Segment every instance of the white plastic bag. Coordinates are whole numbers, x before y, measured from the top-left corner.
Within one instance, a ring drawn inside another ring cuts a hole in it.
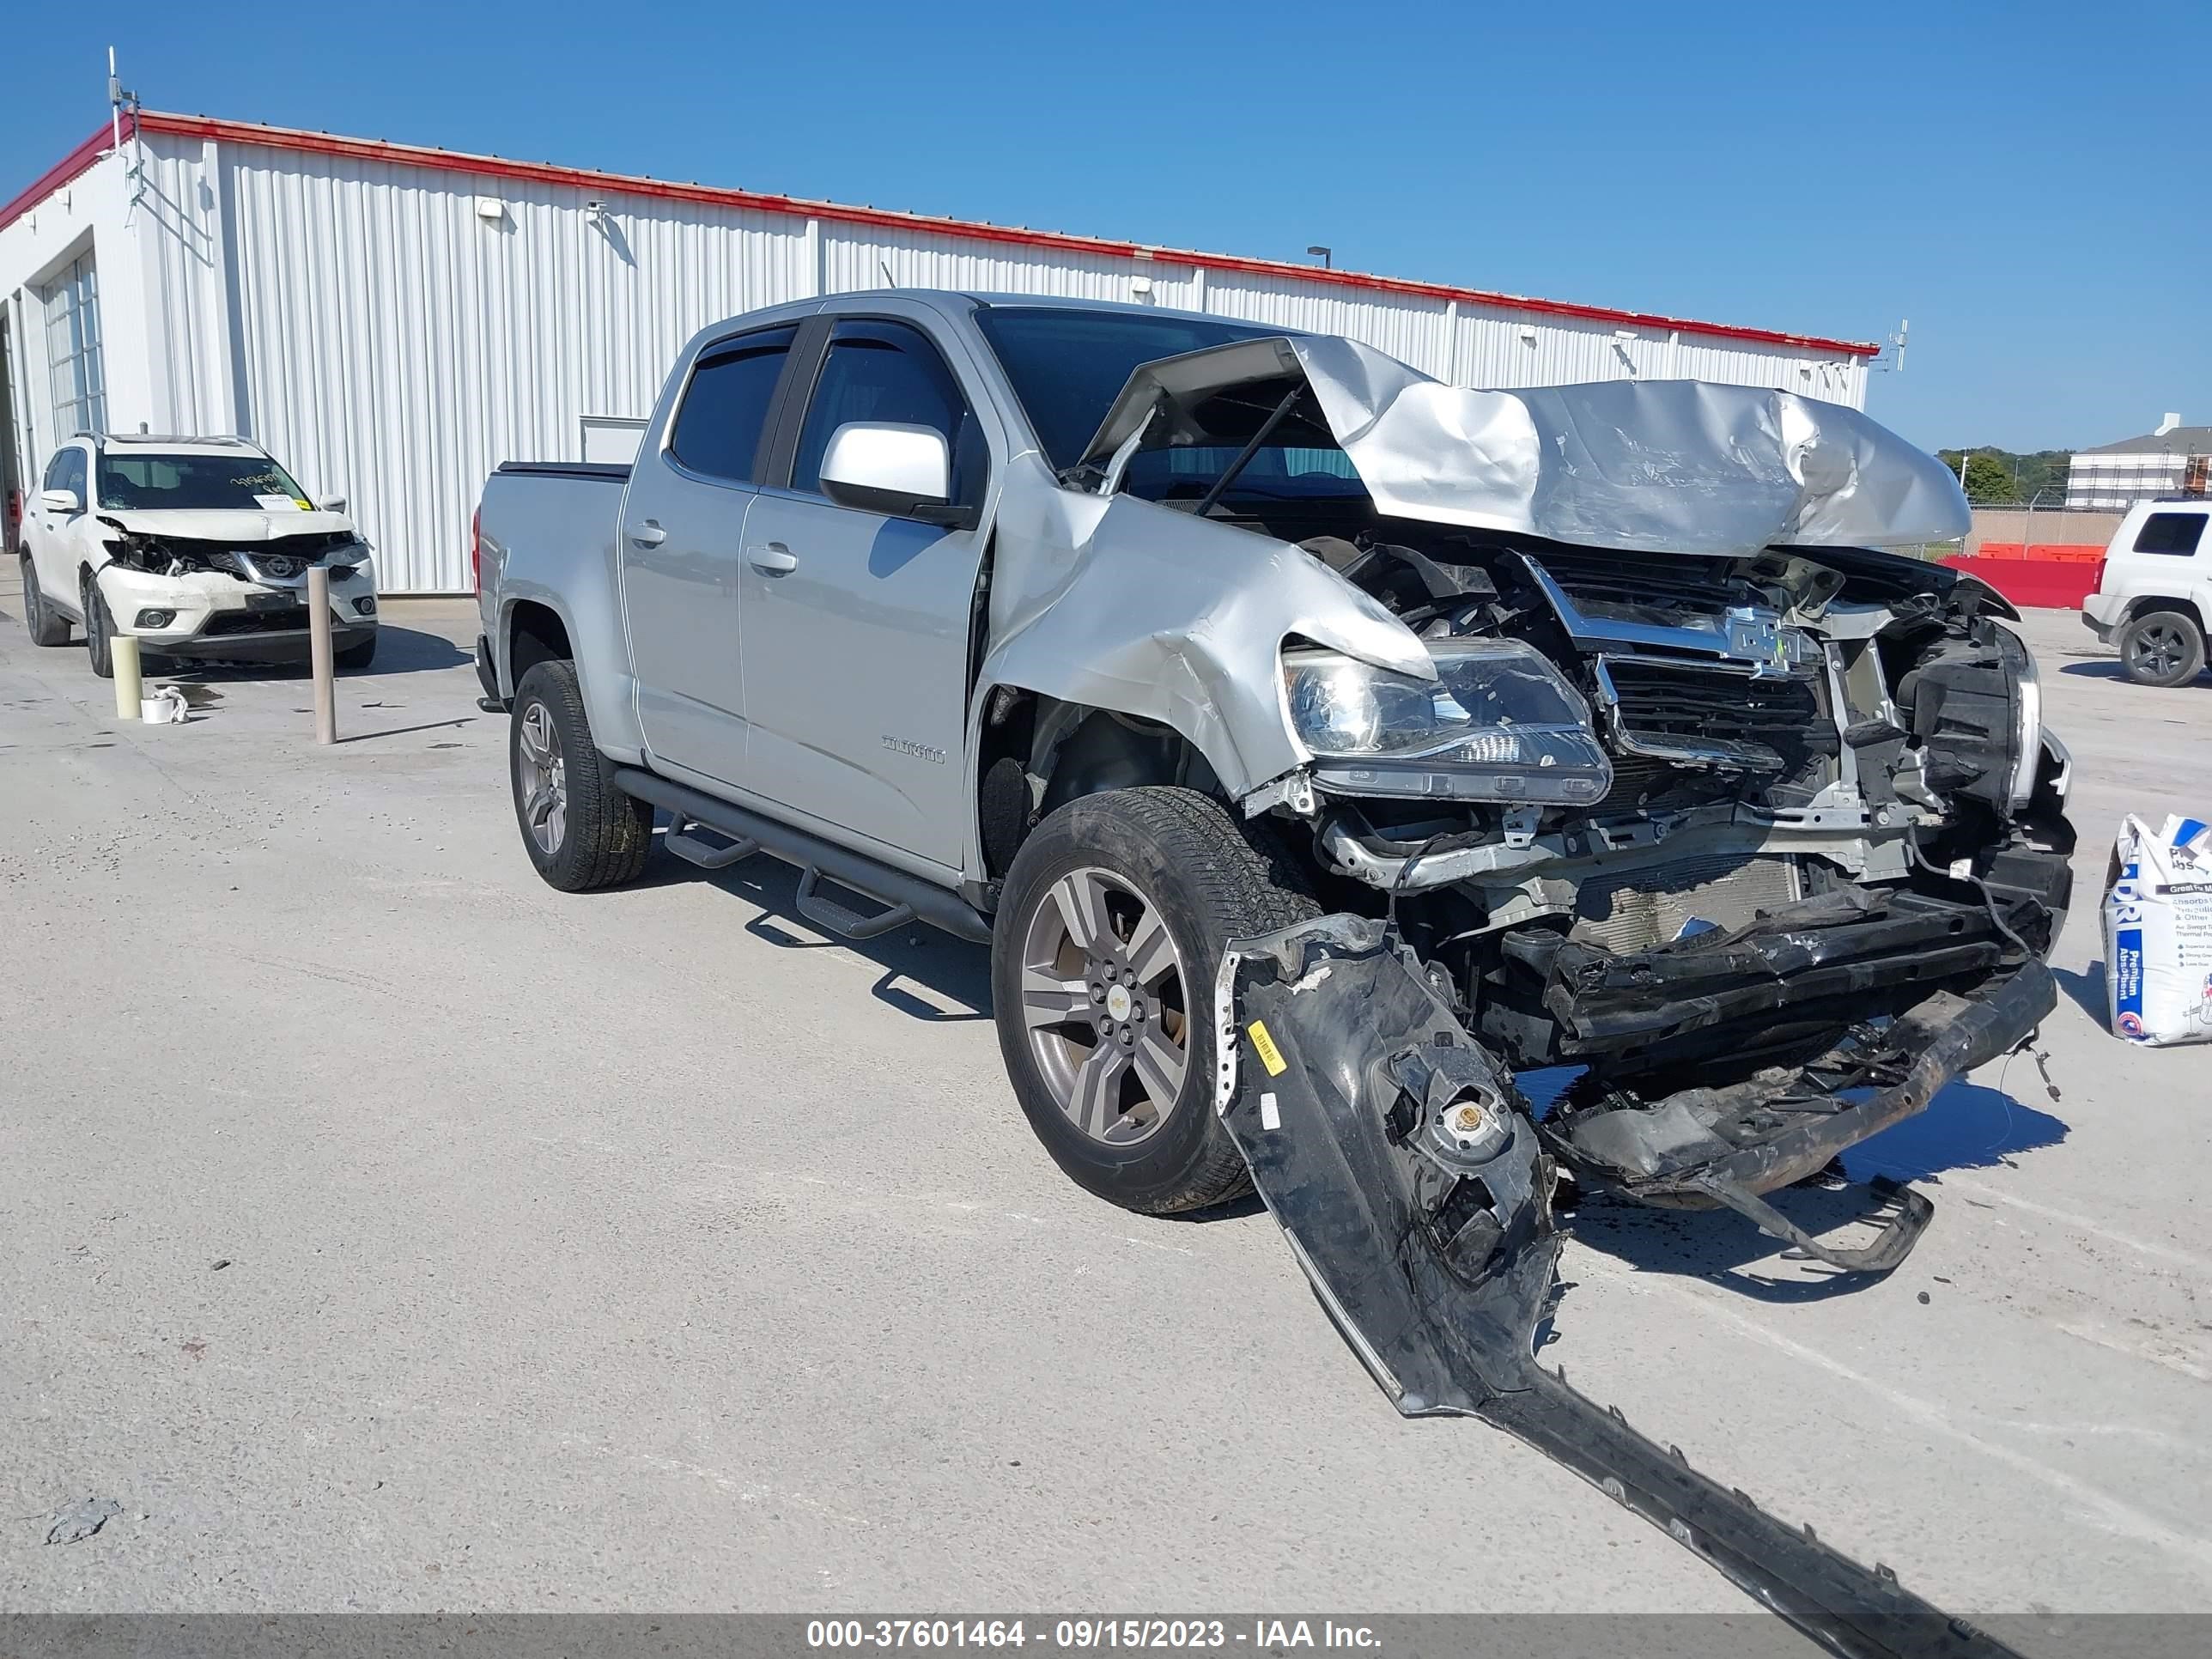
[[[2104,904],[2104,931],[2109,1011],[2113,1032],[2124,1039],[2159,1046],[2212,1041],[2212,823],[2170,816],[2155,834],[2142,819],[2130,815],[2117,840],[2110,889]]]
[[[171,684],[162,684],[149,689],[141,700],[141,716],[143,723],[154,724],[184,723],[187,718],[188,702],[185,693],[179,687]]]

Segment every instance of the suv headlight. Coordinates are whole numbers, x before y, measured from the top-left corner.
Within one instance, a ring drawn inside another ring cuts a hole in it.
[[[1585,805],[1601,799],[1612,787],[1612,764],[1592,730],[1586,702],[1540,652],[1519,641],[1483,639],[1433,643],[1430,648],[1439,678],[1425,682],[1330,651],[1297,650],[1284,653],[1282,669],[1286,706],[1294,732],[1316,757],[1316,781],[1349,793]]]

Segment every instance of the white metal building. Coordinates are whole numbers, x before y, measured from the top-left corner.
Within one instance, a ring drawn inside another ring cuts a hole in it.
[[[1735,327],[1257,259],[858,208],[149,111],[94,135],[0,212],[0,462],[11,490],[33,481],[57,439],[80,428],[246,434],[266,445],[311,492],[349,496],[390,592],[466,591],[468,521],[483,477],[501,459],[624,459],[680,344],[706,323],[794,297],[891,285],[1045,293],[1151,303],[1352,336],[1460,385],[1500,387],[1619,378],[1697,378],[1789,390],[1862,408],[1872,344]]]
[[[2066,505],[2070,509],[2124,511],[2141,501],[2175,496],[2204,496],[2212,488],[2212,426],[2183,426],[2179,414],[2168,413],[2153,432],[2078,452],[2070,458]]]

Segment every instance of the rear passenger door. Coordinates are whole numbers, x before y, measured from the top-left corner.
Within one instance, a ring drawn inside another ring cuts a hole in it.
[[[745,785],[748,743],[739,618],[738,576],[746,519],[755,502],[760,460],[797,325],[788,325],[744,332],[712,342],[697,353],[659,440],[641,446],[617,527],[623,605],[642,734],[655,759],[728,784]]]
[[[46,602],[81,620],[80,592],[77,580],[80,560],[75,556],[82,529],[94,521],[88,516],[93,505],[86,450],[73,442],[58,450],[51,459],[27,514],[25,539]],[[76,514],[64,514],[45,506],[43,492],[50,488],[74,490],[81,507]]]
[[[755,787],[842,836],[948,870],[959,867],[963,842],[968,647],[983,531],[958,530],[837,504],[821,491],[823,453],[836,428],[851,422],[912,423],[942,432],[951,454],[954,500],[980,510],[991,477],[990,438],[976,411],[988,408],[915,319],[851,315],[816,319],[797,374],[809,375],[804,399],[795,381],[785,410],[787,435],[747,523],[739,615],[751,725],[750,770]]]

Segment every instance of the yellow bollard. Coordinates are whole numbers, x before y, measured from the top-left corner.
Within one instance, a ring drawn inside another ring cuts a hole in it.
[[[133,636],[114,635],[109,642],[118,719],[135,721],[140,720],[143,691],[139,640]]]

